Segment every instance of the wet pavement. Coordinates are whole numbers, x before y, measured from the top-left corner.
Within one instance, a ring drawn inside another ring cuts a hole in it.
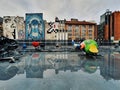
[[[86,56],[81,52],[24,52],[24,56],[22,56],[14,63],[10,63],[7,61],[0,61],[0,90],[120,90],[120,53],[118,52],[109,51],[108,48],[106,49],[101,49],[99,53],[103,56]]]

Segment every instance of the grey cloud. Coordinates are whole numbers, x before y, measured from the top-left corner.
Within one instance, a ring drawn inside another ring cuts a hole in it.
[[[1,8],[0,13],[1,16],[8,15],[20,15],[25,16],[25,13],[31,12],[36,13],[34,12],[43,13],[44,20],[45,19],[49,21],[54,21],[54,18],[57,16],[61,19],[67,18],[65,19],[70,20],[70,18],[78,18],[80,20],[96,20],[94,21],[99,22],[100,16],[102,14],[107,10],[105,9],[109,9],[113,11],[118,10],[120,10],[120,4],[119,6],[120,0],[88,0],[1,0],[0,7]]]

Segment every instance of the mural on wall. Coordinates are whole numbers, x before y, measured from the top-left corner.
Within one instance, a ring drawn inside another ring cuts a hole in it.
[[[41,13],[27,13],[26,16],[26,24],[25,22],[26,26],[26,39],[29,40],[27,39],[38,40],[44,40],[45,38],[45,33],[44,35],[45,32],[44,27],[43,14]]]
[[[47,31],[47,33],[52,33],[53,32],[57,33],[58,31],[58,27],[59,23],[57,22],[52,22],[54,23],[50,22],[49,25],[50,27]]]
[[[19,40],[24,40],[25,38],[25,29],[24,18],[22,17],[18,17],[18,15],[15,19],[15,21],[17,25],[18,37]]]
[[[3,34],[4,36],[9,38],[12,39],[16,39],[17,34],[16,36],[15,32],[16,34],[16,24],[14,20],[16,18],[13,16],[4,16],[3,19]]]
[[[9,38],[12,39],[23,39],[25,38],[24,34],[25,35],[24,23],[24,19],[25,18],[21,17],[16,16],[18,17],[14,16],[4,16],[3,19],[3,34],[4,36]]]

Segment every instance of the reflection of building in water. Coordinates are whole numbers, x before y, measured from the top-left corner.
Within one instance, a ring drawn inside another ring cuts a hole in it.
[[[48,69],[52,69],[53,70],[54,68],[55,72],[53,73],[57,74],[61,72],[62,71],[66,72],[67,71],[76,72],[81,69],[82,69],[82,71],[90,73],[94,73],[96,70],[97,65],[98,67],[98,62],[97,62],[94,60],[89,60],[89,58],[80,58],[77,53],[72,52],[72,55],[70,51],[69,53],[67,52],[51,52],[53,53],[45,52],[35,52],[31,53],[30,51],[30,53],[26,55],[21,58],[20,57],[20,62],[18,63],[11,64],[9,65],[14,66],[18,69],[14,74],[14,75],[19,74],[26,74],[26,78],[43,78],[44,76],[45,71]],[[1,72],[0,71],[0,75],[6,74]],[[1,71],[2,69],[5,73],[5,69],[0,68]],[[0,66],[1,68],[1,64]]]
[[[45,59],[48,64],[52,66],[53,69],[54,67],[56,75],[59,71],[59,69],[66,66],[68,55],[67,53],[55,52],[57,53],[50,53],[45,55]]]
[[[58,74],[60,70],[61,71],[65,71],[68,70],[72,71],[76,71],[80,70],[80,67],[81,63],[77,54],[72,54],[72,55],[69,53],[56,53],[55,56],[56,56],[55,58],[53,54],[55,53],[50,53],[52,54],[49,54],[45,56],[46,60],[48,60],[48,61],[52,66],[55,70],[55,73]]]
[[[45,66],[44,58],[44,54],[38,53],[33,53],[29,58],[29,60],[26,60],[26,65],[27,63],[26,68],[26,77],[29,78],[43,78],[44,64]]]
[[[79,59],[78,54],[71,54],[73,55],[69,54],[68,59],[69,57],[68,62],[69,68],[71,71],[71,72],[80,70],[82,62],[81,64],[81,62],[80,57]]]
[[[112,78],[116,80],[120,80],[120,54],[110,54],[106,55],[104,59],[105,59],[102,65],[101,64],[100,73],[106,80],[108,80]]]
[[[9,66],[5,65],[5,67],[1,65],[0,66],[0,80],[8,80],[12,78],[17,74],[18,68],[15,66]]]

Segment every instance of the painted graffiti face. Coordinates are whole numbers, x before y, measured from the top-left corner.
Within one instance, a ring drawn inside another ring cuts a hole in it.
[[[44,39],[45,38],[44,35],[44,27],[43,23],[44,25],[41,14],[29,14],[31,15],[27,14],[26,17],[26,37],[27,39],[31,39],[35,40]]]
[[[32,36],[37,37],[38,37],[39,32],[38,29],[38,21],[37,20],[33,20],[31,23],[31,27],[33,28],[30,29],[34,30],[32,32]]]
[[[15,35],[16,25],[14,21],[15,17],[5,17],[4,20],[4,36],[10,38],[11,39],[15,39]]]
[[[39,36],[40,38],[42,34],[41,23],[41,22],[35,19],[36,20],[32,20],[29,26],[30,26],[29,29],[30,27],[30,32],[29,35],[30,33],[30,38],[36,38],[36,40]]]
[[[9,38],[12,39],[22,39],[25,37],[22,37],[23,35],[21,36],[20,37],[21,33],[21,29],[23,33],[24,34],[25,34],[24,31],[24,18],[22,17],[8,16],[4,16],[3,19],[3,31],[4,29],[3,33],[4,31],[4,36]],[[19,32],[19,30],[20,30],[20,31]],[[19,34],[20,34],[20,35],[19,36]]]

